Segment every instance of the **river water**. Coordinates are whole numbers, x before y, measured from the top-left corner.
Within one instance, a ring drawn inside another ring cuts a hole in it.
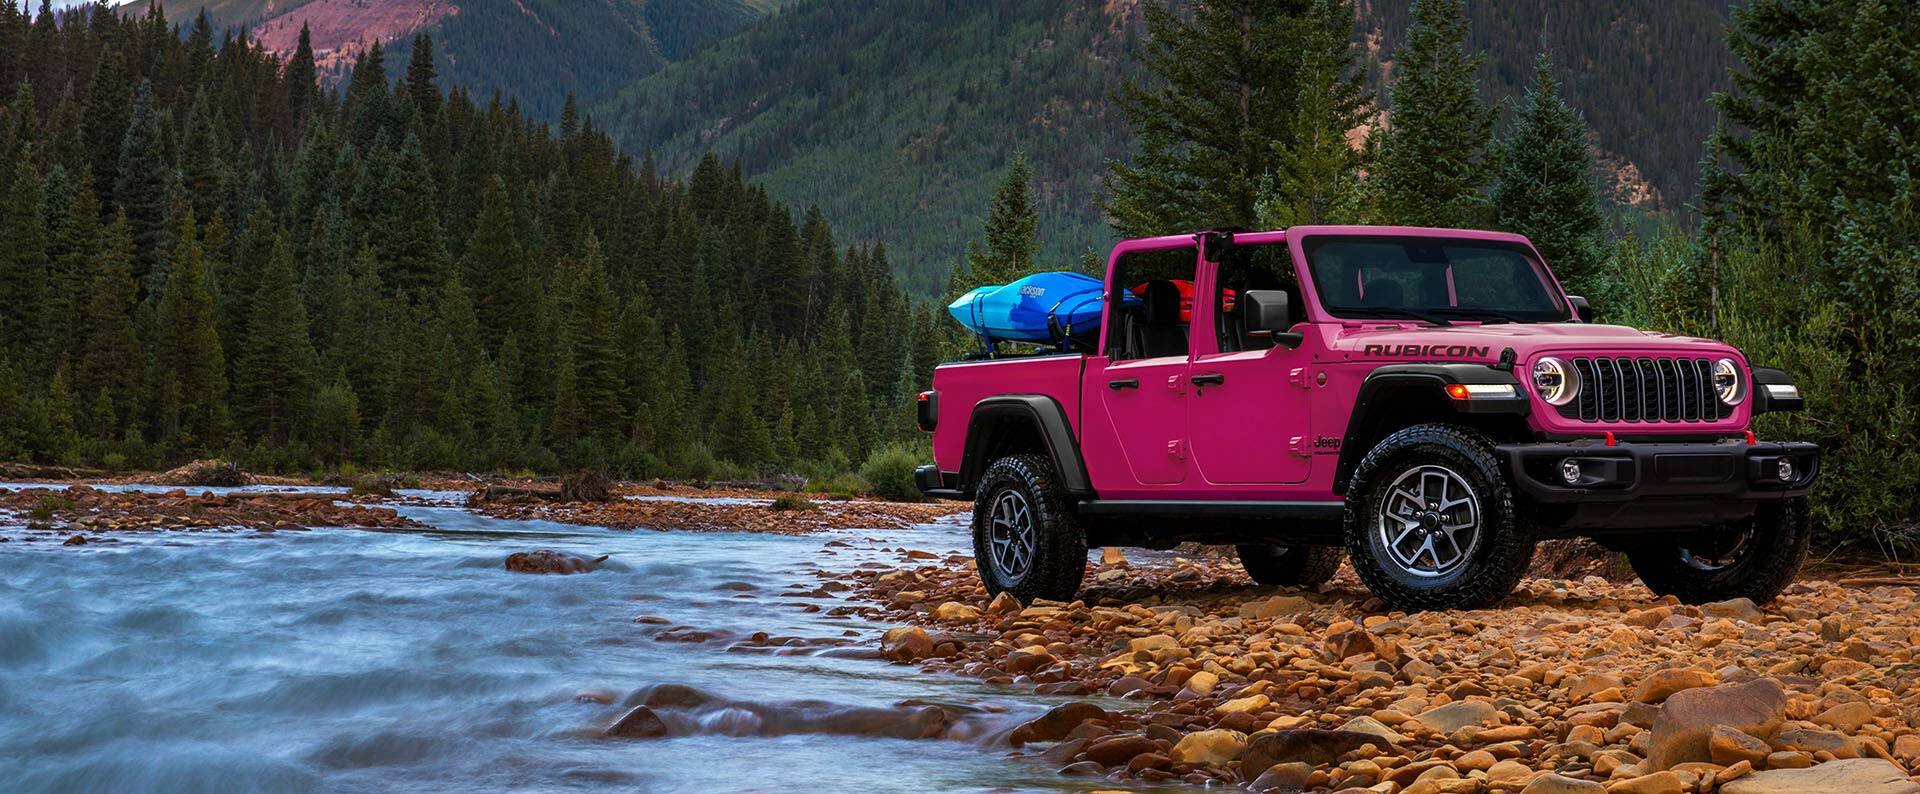
[[[0,791],[430,791],[615,789],[629,791],[995,791],[1062,788],[1070,781],[977,740],[887,738],[848,732],[836,717],[918,700],[984,708],[965,720],[976,736],[1002,729],[1060,702],[859,657],[885,626],[826,614],[841,599],[793,594],[820,586],[815,570],[846,571],[866,562],[898,563],[900,546],[949,553],[968,547],[963,525],[951,520],[905,530],[854,531],[806,536],[628,531],[483,517],[452,505],[400,508],[430,528],[404,531],[333,529],[272,533],[121,533],[119,542],[69,548],[45,541],[0,543]],[[654,740],[605,739],[600,731],[656,685],[685,685],[702,693],[709,703],[669,719],[676,735]],[[506,554],[537,547],[611,558],[600,571],[571,577],[505,573]],[[814,645],[781,650],[731,647],[755,632],[809,639]],[[0,522],[0,535],[24,536],[19,521]]]

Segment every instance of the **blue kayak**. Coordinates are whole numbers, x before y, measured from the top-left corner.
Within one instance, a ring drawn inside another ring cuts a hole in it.
[[[1068,337],[1082,337],[1100,325],[1103,285],[1101,280],[1074,272],[1046,272],[1027,276],[1005,285],[979,287],[961,296],[947,307],[952,316],[971,331],[991,341],[1057,343]],[[1124,293],[1123,299],[1131,303],[1139,300],[1130,293]]]

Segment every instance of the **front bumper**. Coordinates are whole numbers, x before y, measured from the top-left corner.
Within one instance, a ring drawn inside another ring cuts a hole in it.
[[[1498,445],[1497,449],[1506,464],[1511,481],[1522,494],[1541,504],[1570,504],[1648,500],[1656,502],[1684,499],[1748,502],[1805,496],[1819,475],[1819,447],[1808,442],[1768,442],[1751,444],[1738,440],[1713,443],[1621,442],[1611,446],[1597,440]],[[1562,475],[1563,461],[1577,461],[1581,475],[1571,484]],[[1785,481],[1778,476],[1782,458],[1791,461],[1792,473]]]
[[[952,484],[958,479],[958,473],[942,473],[936,465],[925,465],[915,468],[915,483],[924,496],[935,499],[964,500],[966,496]]]

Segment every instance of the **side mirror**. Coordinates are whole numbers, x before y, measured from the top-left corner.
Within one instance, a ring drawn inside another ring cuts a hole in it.
[[[1583,323],[1595,323],[1595,313],[1588,300],[1582,296],[1568,295],[1567,298],[1574,311],[1576,317]]]
[[[1247,334],[1251,336],[1270,336],[1276,344],[1291,348],[1299,345],[1303,339],[1301,334],[1288,332],[1292,325],[1288,296],[1284,290],[1247,290],[1240,297],[1242,316]]]

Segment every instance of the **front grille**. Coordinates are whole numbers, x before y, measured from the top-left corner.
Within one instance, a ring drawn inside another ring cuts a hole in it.
[[[1569,361],[1579,377],[1580,391],[1576,400],[1558,409],[1563,417],[1588,422],[1636,422],[1659,423],[1711,422],[1731,416],[1733,409],[1720,401],[1712,385],[1712,361],[1707,359],[1632,357],[1577,357]]]

